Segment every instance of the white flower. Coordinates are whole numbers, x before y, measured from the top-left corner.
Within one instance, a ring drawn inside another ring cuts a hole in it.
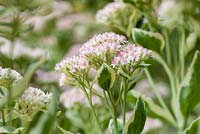
[[[10,44],[12,43],[4,38],[0,38],[1,42],[2,40],[3,45],[0,46],[0,52],[5,55],[8,56],[9,56],[10,50],[11,45],[14,45],[13,58],[16,59],[22,57],[26,57],[36,59],[41,57],[45,55],[45,51],[43,49],[39,48],[31,48],[26,46],[23,42],[19,41],[14,42],[14,44]]]
[[[74,106],[74,104],[81,104],[86,106],[90,106],[89,105],[87,98],[85,97],[83,92],[81,92],[83,91],[77,88],[71,88],[73,89],[69,89],[62,93],[60,97],[60,102],[62,102],[62,103],[66,108],[70,108]],[[100,102],[100,99],[96,96],[92,96],[92,101],[94,105],[97,104],[101,103]]]
[[[99,22],[103,23],[107,23],[111,17],[115,15],[117,11],[125,9],[126,6],[125,3],[121,2],[113,2],[109,3],[102,9],[97,12],[96,16],[96,20]]]
[[[164,19],[170,18],[171,14],[173,17],[174,13],[175,12],[173,12],[176,7],[177,4],[176,4],[175,0],[164,0],[166,1],[162,1],[162,2],[158,9],[157,8],[157,13],[159,17],[166,18]]]
[[[151,56],[151,51],[147,49],[140,46],[137,46],[133,44],[126,44],[128,45],[123,45],[122,49],[117,53],[112,62],[112,65],[113,67],[118,66],[129,64],[137,63]]]
[[[87,68],[88,68],[89,63],[88,62],[84,57],[80,56],[74,56],[70,58],[67,58],[66,56],[66,58],[56,65],[55,70],[62,73],[68,71],[72,73],[78,72]]]
[[[0,67],[0,79],[5,78],[11,79],[13,81],[17,81],[23,78],[22,77],[17,71],[16,71],[9,68],[4,68]]]
[[[31,87],[30,87],[26,90],[25,91],[22,96],[21,99],[25,104],[32,106],[46,106],[48,103],[49,105],[49,103],[52,98],[52,93],[48,93],[44,94],[46,93],[40,89]]]
[[[9,68],[1,68],[0,66],[0,86],[2,86],[8,88],[15,82],[18,82],[21,78],[22,80],[22,76],[17,72],[16,71]]]

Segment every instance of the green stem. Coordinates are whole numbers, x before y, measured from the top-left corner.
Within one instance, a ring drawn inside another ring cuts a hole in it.
[[[153,56],[155,60],[156,60],[162,65],[165,70],[167,74],[169,79],[172,92],[172,97],[176,97],[176,91],[175,82],[173,74],[171,70],[163,59],[158,53],[154,52],[153,51]]]
[[[98,118],[92,103],[91,99],[87,93],[86,89],[84,88],[82,88],[85,95],[89,103],[91,109],[94,117],[95,117],[96,122],[99,128],[99,129],[101,132],[103,134],[103,132],[101,127],[100,122]]]
[[[131,31],[134,25],[133,21],[135,18],[135,13],[134,10],[131,16],[130,15],[128,27],[126,33],[126,34],[130,39],[131,37]]]
[[[118,127],[117,116],[117,112],[116,107],[114,101],[114,99],[110,91],[108,91],[108,95],[110,99],[113,113],[112,113],[114,125],[115,130],[115,134],[118,134]]]
[[[154,81],[153,80],[149,71],[146,67],[144,70],[148,80],[153,90],[153,91],[155,94],[161,106],[170,113],[169,110],[164,101],[160,95],[158,90],[156,86]]]
[[[185,32],[183,28],[181,26],[181,37],[180,44],[179,48],[180,46],[179,51],[180,65],[180,76],[181,80],[180,78],[181,81],[184,77],[184,71],[185,65],[184,54],[185,40]]]
[[[5,118],[4,110],[2,110],[2,119],[3,125],[6,125]]]
[[[171,57],[171,53],[169,39],[167,30],[163,30],[163,33],[165,38],[166,50],[167,63],[170,65],[172,65]]]
[[[162,65],[166,72],[169,78],[171,90],[172,92],[172,96],[171,105],[173,112],[174,113],[178,123],[179,127],[181,127],[182,126],[183,116],[180,110],[179,99],[178,101],[178,96],[176,88],[178,88],[176,84],[176,80],[175,77],[170,69],[166,63],[162,58],[160,55],[155,52],[152,54],[154,54],[154,58]]]
[[[123,85],[123,105],[122,103],[123,110],[122,108],[123,112],[122,110],[123,118],[123,127],[125,125],[126,119],[126,103],[127,89],[127,84],[125,83],[127,83],[125,78],[122,79]]]

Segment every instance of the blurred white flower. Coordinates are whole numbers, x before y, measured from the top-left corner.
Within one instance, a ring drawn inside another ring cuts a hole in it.
[[[46,72],[42,70],[37,70],[36,73],[36,79],[41,82],[49,83],[53,83],[57,82],[58,78],[59,78],[59,74],[57,72],[53,71]]]
[[[0,79],[3,78],[8,78],[12,80],[12,81],[16,81],[22,79],[22,76],[16,71],[9,68],[4,68],[0,67]]]
[[[147,118],[145,124],[143,131],[143,133],[146,133],[152,129],[157,129],[162,127],[163,125],[161,121],[157,119],[149,118]]]
[[[30,18],[25,22],[28,24],[32,24],[34,26],[34,30],[37,31],[41,30],[45,23],[49,20],[54,18],[58,18],[64,16],[66,12],[67,13],[68,13],[72,11],[72,7],[71,7],[70,3],[62,1],[54,1],[54,4],[53,2],[51,9],[52,7],[52,12],[45,16],[34,16]]]
[[[148,80],[144,79],[139,81],[138,81],[134,89],[142,93],[143,95],[144,93],[147,97],[151,97],[151,98],[155,97],[155,93],[154,95],[151,88],[151,86]],[[164,97],[168,95],[169,93],[169,88],[166,83],[160,82],[156,82],[156,87],[158,88],[160,95]]]
[[[115,15],[117,11],[118,12],[119,10],[124,11],[122,10],[126,8],[126,7],[125,3],[121,2],[112,2],[110,3],[109,3],[102,9],[97,12],[96,17],[97,22],[106,23],[108,23],[109,19]]]
[[[86,106],[90,106],[89,105],[88,101],[84,94],[82,90],[78,88],[71,88],[73,89],[69,89],[62,93],[60,97],[60,101],[66,108],[70,108],[74,106],[76,104],[81,104]],[[98,104],[102,103],[101,102],[100,98],[94,95],[93,94],[92,99],[93,105]]]
[[[52,98],[52,93],[46,93],[40,89],[31,87],[30,87],[26,90],[25,90],[21,98],[22,102],[24,102],[26,105],[31,106],[43,106],[41,107],[45,106],[50,103],[50,102]]]
[[[13,43],[15,44],[11,44],[11,42],[3,38],[0,38],[1,42],[2,40],[2,45],[0,47],[0,52],[5,55],[9,56],[10,50],[11,45],[14,45],[13,56],[14,60],[15,59],[22,57],[27,57],[35,59],[39,58],[45,55],[45,51],[43,49],[39,48],[32,48],[26,46],[26,44],[25,46],[23,42],[17,41]]]
[[[58,22],[57,20],[56,25],[58,29],[69,29],[78,24],[82,24],[93,23],[92,15],[88,13],[80,13],[76,14],[70,14],[62,17],[58,19]],[[78,31],[81,32],[81,30]]]
[[[172,11],[174,10],[176,3],[176,1],[174,0],[163,0],[160,6],[158,7],[157,12],[158,16],[166,19],[167,18],[168,18],[175,13]]]
[[[183,7],[184,7],[180,1],[170,0],[163,0],[161,4],[156,11],[159,18],[159,23],[162,25],[171,29],[175,27],[180,20],[181,18],[182,11],[184,10]]]

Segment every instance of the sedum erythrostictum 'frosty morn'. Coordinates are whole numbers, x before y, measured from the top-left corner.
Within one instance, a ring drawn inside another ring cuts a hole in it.
[[[92,101],[92,95],[93,93],[100,97],[105,101],[108,97],[111,103],[107,103],[109,108],[112,112],[114,125],[116,131],[118,131],[117,124],[117,113],[116,108],[118,101],[114,105],[115,101],[113,95],[111,91],[114,86],[115,80],[118,84],[124,81],[128,81],[123,84],[130,84],[120,88],[120,92],[124,90],[124,96],[126,96],[130,86],[135,82],[131,83],[132,73],[137,69],[139,64],[146,59],[151,56],[151,51],[139,46],[134,45],[129,43],[125,36],[119,35],[112,32],[106,32],[106,33],[95,35],[88,41],[85,43],[83,45],[79,51],[78,55],[70,58],[66,58],[56,65],[55,70],[61,73],[61,77],[59,83],[61,86],[71,84],[80,87],[83,91],[85,95],[88,100],[100,130],[101,128],[100,122],[96,114]],[[93,91],[93,85],[96,81],[104,91],[104,96],[97,91]],[[93,69],[97,70],[96,79],[91,82],[90,81],[89,71]],[[127,73],[126,76],[131,75],[123,79],[119,72]],[[124,105],[126,105],[126,99],[124,99]],[[114,80],[116,75],[119,79]],[[124,107],[124,112],[126,111],[126,107]],[[119,100],[122,94],[120,94]]]

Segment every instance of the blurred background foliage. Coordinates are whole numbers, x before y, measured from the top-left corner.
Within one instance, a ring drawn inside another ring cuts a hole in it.
[[[58,75],[53,71],[56,63],[57,63],[66,56],[70,56],[76,53],[77,49],[86,41],[96,33],[101,33],[107,31],[114,31],[118,33],[123,33],[119,29],[100,24],[95,22],[95,16],[97,11],[105,6],[108,3],[113,1],[111,0],[0,0],[0,66],[4,67],[8,67],[16,70],[22,74],[24,74],[31,64],[37,61],[43,56],[47,57],[47,61],[33,75],[30,84],[45,90],[46,91],[55,91],[55,94],[60,95],[66,90],[70,90],[71,87],[60,88],[58,85]],[[178,62],[178,52],[176,52],[180,38],[181,31],[180,24],[184,28],[186,39],[188,42],[186,57],[186,63],[189,65],[193,57],[196,50],[200,50],[200,4],[199,0],[181,0],[167,10],[166,18],[170,18],[171,19],[159,20],[154,15],[155,11],[163,1],[160,0],[123,0],[126,2],[131,3],[142,12],[148,13],[147,16],[142,15],[137,22],[135,27],[138,28],[148,29],[147,26],[146,19],[155,19],[158,21],[151,21],[155,31],[160,31],[163,27],[169,35],[169,42],[174,45],[171,48],[175,57],[171,67],[177,66]],[[57,97],[48,108],[47,113],[40,112],[34,113],[34,117],[28,126],[25,133],[46,133],[39,125],[48,128],[48,132],[68,134],[67,130],[77,133],[95,134],[96,130],[95,124],[92,118],[90,109],[86,106],[78,103],[70,107],[66,108],[63,104]],[[167,81],[164,72],[156,62],[152,60],[148,62],[153,65],[149,68],[152,75],[156,80],[159,86],[160,92],[166,100],[170,97],[168,92],[169,86],[163,81]],[[155,121],[150,121],[149,125],[153,124],[158,127],[145,132],[148,134],[163,134],[168,133],[172,134],[177,132],[169,125],[164,125],[160,122],[156,124]],[[106,129],[108,125],[111,116],[103,104],[96,106],[98,114],[101,118],[103,128]],[[14,132],[16,128],[20,129],[20,123],[19,119],[21,115],[14,113],[12,114],[16,117],[10,120],[10,126],[4,127],[0,127],[0,131],[4,129],[7,133]],[[140,82],[135,86],[136,90],[143,88],[142,92],[148,96],[156,98],[149,92],[150,88],[149,84],[143,76]],[[128,108],[133,109],[136,99],[130,95],[128,98],[130,102]],[[200,110],[200,106],[198,105],[193,112],[191,118],[195,118]],[[181,13],[183,18],[183,23],[177,23],[179,13]],[[41,118],[45,121],[38,124]],[[35,124],[37,129],[33,130],[32,129]],[[153,113],[151,117],[156,117]]]

